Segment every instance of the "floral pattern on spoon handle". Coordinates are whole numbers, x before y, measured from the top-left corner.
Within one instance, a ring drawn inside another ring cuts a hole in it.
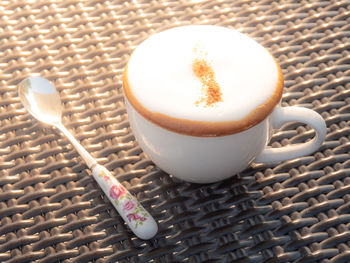
[[[98,164],[92,168],[93,176],[116,209],[123,218],[124,220],[135,234],[142,239],[148,239],[153,237],[157,233],[158,229],[157,224],[153,218],[144,208],[137,200],[134,196],[130,194],[128,190],[104,167]]]

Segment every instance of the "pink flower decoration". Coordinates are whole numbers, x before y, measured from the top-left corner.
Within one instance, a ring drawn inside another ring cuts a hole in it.
[[[107,181],[110,179],[109,176],[105,175],[104,174],[104,179]]]
[[[123,209],[124,211],[128,211],[133,209],[135,206],[135,204],[131,201],[129,201],[125,203]]]
[[[132,213],[127,215],[127,219],[130,221],[134,221],[138,219],[139,216],[137,215],[138,214]]]
[[[142,217],[135,213],[130,213],[132,214],[128,214],[127,217],[128,220],[131,221],[139,220],[143,222],[144,221],[148,218],[144,217]]]
[[[121,185],[113,185],[110,189],[110,193],[109,191],[110,196],[114,199],[118,199],[121,196],[126,192],[126,189]]]

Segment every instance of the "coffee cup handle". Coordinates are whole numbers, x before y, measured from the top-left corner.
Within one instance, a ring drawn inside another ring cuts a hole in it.
[[[326,124],[324,120],[321,115],[311,109],[300,107],[293,106],[289,107],[283,107],[277,106],[276,108],[270,116],[273,129],[277,129],[281,127],[283,123],[292,122],[301,122],[306,124],[310,126],[315,130],[316,134],[313,139],[305,143],[292,144],[279,148],[266,147],[254,160],[255,163],[273,163],[288,160],[299,157],[308,155],[316,151],[322,144],[325,138],[327,131]]]

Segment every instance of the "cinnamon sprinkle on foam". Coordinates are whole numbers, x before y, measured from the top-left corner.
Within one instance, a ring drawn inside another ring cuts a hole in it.
[[[192,70],[195,75],[201,82],[204,89],[204,96],[194,103],[197,106],[203,102],[205,107],[210,106],[212,106],[219,102],[222,102],[222,93],[220,89],[220,87],[215,78],[215,74],[214,71],[210,66],[206,60],[202,58],[198,59],[195,59],[192,65]]]

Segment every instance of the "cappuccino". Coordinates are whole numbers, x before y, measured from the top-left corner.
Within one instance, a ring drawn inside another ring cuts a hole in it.
[[[154,35],[141,43],[133,53],[124,72],[123,83],[126,98],[139,114],[153,123],[170,131],[191,136],[208,137],[234,134],[249,129],[264,120],[272,111],[281,98],[283,86],[283,77],[279,66],[269,52],[254,40],[234,30],[222,27],[198,25],[173,28]]]
[[[252,162],[278,162],[310,154],[319,148],[326,136],[326,126],[322,116],[310,109],[299,107],[281,107],[280,103],[283,85],[283,79],[279,65],[266,49],[250,38],[234,30],[217,26],[183,26],[155,34],[141,44],[132,54],[123,76],[126,106],[131,128],[141,148],[158,167],[177,178],[196,183],[209,183],[224,179],[242,171]],[[272,148],[268,146],[272,131],[291,121],[303,122],[315,130],[314,138],[304,143],[288,145],[288,147]]]

